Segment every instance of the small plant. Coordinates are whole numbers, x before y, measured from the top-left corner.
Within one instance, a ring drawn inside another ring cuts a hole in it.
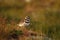
[[[12,34],[20,35],[23,35],[23,32],[20,30],[16,30],[9,32]]]
[[[21,30],[17,30],[14,32],[18,35],[23,35],[23,32]]]

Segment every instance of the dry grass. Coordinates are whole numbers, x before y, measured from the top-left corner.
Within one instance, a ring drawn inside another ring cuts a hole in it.
[[[26,28],[31,29],[40,33],[40,32],[42,32],[48,36],[52,38],[55,38],[55,40],[60,40],[60,29],[59,28],[60,28],[60,13],[59,10],[60,10],[60,0],[34,0],[29,5],[27,3],[22,0],[19,0],[19,1],[17,0],[17,1],[11,0],[8,2],[8,0],[5,0],[0,2],[1,5],[0,5],[0,34],[1,36],[0,36],[1,40],[3,40],[3,37],[2,36],[4,36],[5,37],[6,34],[9,34],[10,31],[12,31],[13,29],[16,29],[17,26],[16,25],[20,21],[20,19],[23,19],[26,15],[29,15],[31,17],[31,25],[29,27]],[[7,21],[8,21],[8,22]],[[7,23],[6,22],[7,22]],[[23,39],[22,40],[23,40]]]

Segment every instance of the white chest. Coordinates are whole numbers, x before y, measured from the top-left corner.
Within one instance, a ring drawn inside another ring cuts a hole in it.
[[[23,23],[18,24],[18,26],[29,26],[30,24],[31,23],[27,23],[23,22]]]

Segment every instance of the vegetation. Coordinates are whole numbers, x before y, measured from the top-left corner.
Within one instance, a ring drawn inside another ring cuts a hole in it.
[[[17,27],[14,26],[20,21],[20,19],[23,19],[26,16],[29,15],[31,17],[31,25],[29,26],[29,29],[35,30],[34,31],[36,31],[40,33],[40,32],[42,32],[45,34],[49,37],[53,38],[53,39],[55,39],[55,40],[60,40],[60,0],[56,0],[56,1],[47,1],[45,0],[45,1],[44,0],[40,1],[38,0],[36,1],[36,0],[31,3],[31,4],[29,4],[33,10],[32,11],[33,13],[27,13],[28,11],[26,12],[26,9],[25,8],[27,7],[28,4],[26,2],[22,1],[21,0],[19,1],[17,0],[17,2],[16,1],[11,3],[12,0],[10,2],[7,1],[7,2],[6,1],[4,2],[4,1],[2,1],[0,2],[1,5],[0,5],[0,35],[3,36],[9,33],[12,30]],[[17,34],[19,34],[19,32],[18,31],[16,31]],[[33,5],[31,6],[31,4]],[[44,1],[44,2],[43,1]],[[2,35],[1,35],[2,34]]]

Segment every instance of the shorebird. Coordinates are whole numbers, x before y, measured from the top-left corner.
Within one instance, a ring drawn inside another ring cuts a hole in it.
[[[29,26],[30,24],[30,17],[28,16],[26,16],[23,21],[24,22],[21,22],[17,25],[21,27],[24,26]]]

